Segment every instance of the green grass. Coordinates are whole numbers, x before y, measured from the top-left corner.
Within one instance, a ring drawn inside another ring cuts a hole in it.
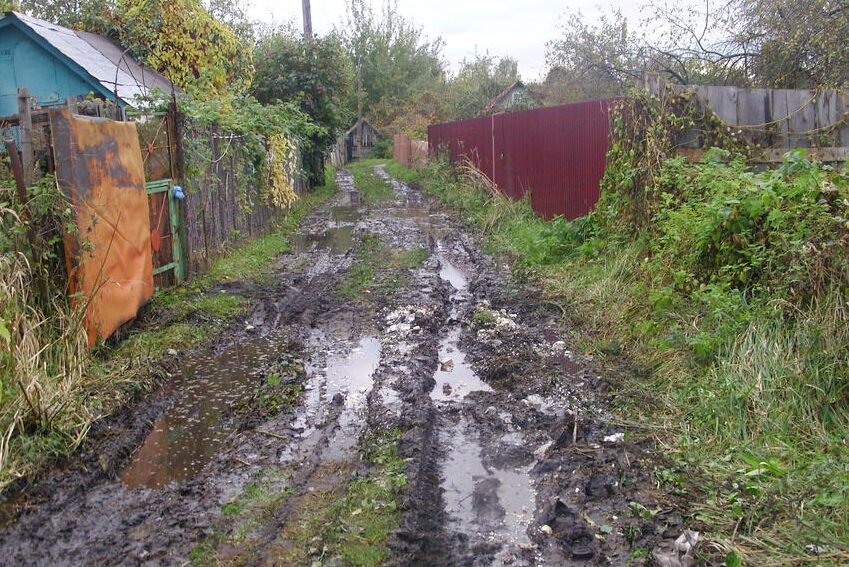
[[[314,474],[311,483],[314,488],[297,501],[280,532],[276,543],[267,549],[270,563],[284,565],[344,565],[352,567],[378,567],[389,558],[387,544],[390,534],[398,527],[401,517],[399,505],[406,478],[403,472],[404,460],[398,452],[397,444],[400,434],[399,430],[380,430],[366,433],[361,444],[361,455],[368,467],[367,473],[349,482],[357,464],[348,461],[324,463]]]
[[[340,280],[336,290],[337,294],[351,300],[363,302],[372,300],[375,296],[382,297],[393,293],[409,284],[411,280],[410,271],[421,267],[428,257],[428,251],[421,247],[410,249],[393,249],[386,247],[375,235],[365,234],[355,244],[355,260],[351,267]]]
[[[736,183],[750,183],[749,174],[710,165],[690,170],[676,163],[670,177],[693,205],[673,200],[678,211],[663,212],[651,230],[666,230],[666,240],[638,236],[607,242],[614,237],[603,229],[588,230],[586,222],[545,222],[533,217],[527,204],[492,195],[478,180],[458,177],[437,164],[417,171],[391,163],[387,169],[401,180],[416,183],[486,234],[488,248],[511,255],[518,275],[530,275],[541,284],[545,300],[560,303],[570,318],[578,347],[608,367],[607,377],[614,387],[614,409],[625,423],[636,422],[658,442],[664,457],[655,474],[660,487],[685,498],[694,522],[710,540],[701,547],[701,560],[718,562],[740,558],[744,564],[843,565],[849,563],[849,393],[849,305],[840,282],[839,262],[809,265],[809,280],[825,284],[815,300],[800,301],[782,293],[783,278],[798,268],[780,268],[781,256],[768,257],[775,272],[752,272],[752,277],[774,277],[767,292],[736,293],[729,285],[691,284],[681,262],[704,262],[710,252],[692,253],[696,246],[689,242],[712,207],[710,191],[723,190],[733,198]],[[761,196],[748,197],[754,215],[764,206],[789,207],[788,202],[807,189],[807,166],[794,164],[802,173],[798,188],[789,187],[784,198],[761,205]],[[783,235],[806,236],[812,229],[796,230],[798,215],[774,212],[769,221],[789,223],[767,241],[782,244]],[[729,262],[742,262],[731,247],[747,237],[735,236],[711,249],[726,254]],[[727,278],[749,277],[743,265],[723,269],[720,263],[714,282]],[[754,240],[747,253],[765,255],[763,241]],[[722,184],[699,188],[706,175]],[[805,290],[805,279],[789,285],[791,290]],[[692,269],[697,278],[716,265]],[[815,204],[802,206],[820,214]],[[778,187],[771,176],[769,188]]]
[[[355,480],[349,484],[346,496],[334,506],[333,513],[334,522],[325,540],[336,556],[341,557],[344,563],[353,567],[366,567],[382,565],[388,556],[387,541],[390,534],[399,525],[401,514],[398,505],[401,492],[406,484],[406,477],[403,472],[404,461],[398,452],[397,443],[400,432],[394,430],[367,435],[363,443],[365,460],[371,465],[369,475]]]
[[[364,201],[369,204],[374,204],[389,200],[394,197],[394,192],[391,186],[383,180],[377,177],[374,173],[374,165],[386,164],[386,160],[373,159],[355,161],[348,165],[354,177],[354,182]]]

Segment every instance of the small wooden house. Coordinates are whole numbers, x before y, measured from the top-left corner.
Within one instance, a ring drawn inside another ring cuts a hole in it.
[[[134,106],[138,96],[145,96],[155,87],[169,94],[176,90],[170,81],[157,72],[138,63],[123,49],[107,38],[96,34],[74,30],[17,12],[11,11],[0,14],[0,116],[18,113],[18,88],[27,88],[38,106],[44,107],[64,104],[71,97],[84,97],[92,93],[96,96],[115,103],[119,108]]]
[[[375,145],[382,136],[379,131],[363,118],[359,118],[356,123],[339,138],[331,154],[331,163],[335,166],[341,166],[353,160],[368,157],[372,154]]]
[[[520,81],[516,81],[505,89],[490,101],[480,114],[485,115],[489,115],[504,112],[537,108],[542,106],[540,95],[531,91],[526,85]]]

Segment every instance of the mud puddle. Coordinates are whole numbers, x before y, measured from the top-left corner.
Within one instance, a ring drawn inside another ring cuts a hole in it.
[[[319,249],[326,249],[335,255],[343,254],[351,250],[354,244],[354,226],[347,225],[330,228],[320,233],[298,234],[292,237],[292,251],[296,254],[303,254],[312,252]]]
[[[381,341],[374,336],[364,336],[346,353],[330,354],[322,366],[308,365],[304,396],[301,407],[291,427],[302,439],[312,436],[325,425],[329,409],[334,404],[342,404],[342,409],[337,418],[338,432],[331,438],[329,452],[337,456],[351,448],[357,442],[357,432],[362,421],[367,396],[373,385],[373,374],[380,364],[382,349]],[[313,340],[313,349],[320,350],[330,340],[321,333],[317,333]],[[291,461],[297,456],[286,450],[281,456],[281,461]]]
[[[449,455],[444,464],[443,473],[445,480],[443,484],[447,512],[454,529],[470,536],[481,536],[489,540],[507,544],[519,545],[529,543],[527,529],[533,518],[535,493],[529,474],[530,466],[517,467],[512,463],[499,462],[497,458],[485,463],[483,446],[468,433],[468,423],[463,420],[450,429],[445,440]]]
[[[217,454],[234,429],[233,406],[251,395],[263,373],[285,345],[287,340],[277,334],[266,337],[258,337],[232,345],[216,356],[206,353],[191,355],[184,361],[180,379],[173,384],[175,403],[155,421],[152,430],[127,466],[120,473],[121,480],[130,488],[145,486],[151,488],[159,487],[173,481],[183,481],[193,477]]]
[[[347,224],[354,224],[363,217],[363,213],[355,207],[349,206],[335,206],[330,208],[330,217],[331,225],[337,227],[343,226]]]
[[[492,391],[491,387],[479,378],[471,366],[466,360],[466,355],[458,346],[461,330],[459,326],[452,329],[442,341],[439,348],[439,365],[434,377],[436,383],[431,393],[431,399],[438,401],[461,400],[474,391]]]

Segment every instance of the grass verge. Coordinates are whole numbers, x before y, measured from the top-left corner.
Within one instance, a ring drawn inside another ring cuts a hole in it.
[[[275,547],[269,552],[273,563],[291,565],[344,565],[352,567],[376,567],[383,564],[388,557],[387,543],[390,534],[399,524],[401,516],[398,503],[407,480],[403,470],[404,461],[397,450],[398,430],[367,432],[362,442],[362,456],[369,467],[367,475],[356,478],[346,485],[338,481],[351,476],[352,463],[338,463],[325,465],[324,470],[316,472],[317,484],[321,484],[321,478],[329,479],[326,487],[317,488],[304,496],[288,519]]]
[[[410,270],[420,268],[428,256],[428,252],[421,246],[410,250],[389,248],[380,242],[378,236],[367,234],[360,238],[355,247],[355,260],[348,272],[341,278],[336,290],[339,295],[351,300],[363,302],[375,297],[382,297],[406,286],[411,281]]]
[[[562,305],[574,324],[578,346],[609,366],[618,416],[654,437],[661,457],[655,475],[658,485],[687,499],[691,523],[705,531],[708,539],[701,547],[702,562],[732,565],[849,565],[849,363],[845,265],[839,252],[845,216],[839,212],[846,187],[842,174],[791,157],[779,172],[748,172],[740,164],[712,162],[690,165],[673,160],[657,176],[659,205],[648,229],[610,227],[620,216],[607,214],[604,192],[598,214],[587,220],[545,222],[535,217],[526,202],[506,200],[474,176],[459,175],[438,164],[416,171],[391,162],[387,168],[397,179],[418,184],[486,234],[488,248],[511,255],[518,273],[537,278],[547,299]],[[684,193],[664,201],[663,191]]]
[[[60,458],[66,457],[84,440],[92,423],[112,413],[135,395],[152,387],[161,375],[162,364],[169,349],[182,350],[200,344],[224,329],[248,308],[249,299],[234,294],[209,292],[216,283],[232,281],[262,281],[273,269],[273,257],[288,249],[290,237],[306,214],[337,191],[332,170],[328,170],[328,183],[304,196],[292,206],[288,214],[270,234],[245,243],[218,259],[207,272],[182,286],[157,293],[140,321],[116,346],[102,345],[92,351],[87,350],[78,314],[69,310],[65,298],[58,295],[48,311],[34,308],[28,294],[32,277],[27,275],[26,265],[5,253],[0,260],[9,264],[0,266],[0,367],[5,372],[0,391],[0,491],[18,478],[32,476]]]
[[[347,166],[353,174],[355,184],[363,200],[368,204],[374,204],[389,200],[394,197],[394,192],[391,186],[385,181],[381,179],[374,174],[374,166],[378,165],[387,164],[386,160],[380,159],[366,159],[352,162]]]

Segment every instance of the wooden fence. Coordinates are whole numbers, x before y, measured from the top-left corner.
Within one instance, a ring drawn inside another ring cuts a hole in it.
[[[755,161],[767,163],[780,161],[787,151],[797,148],[809,148],[812,157],[829,162],[846,161],[849,157],[849,92],[833,89],[811,90],[747,88],[727,86],[678,85],[661,83],[656,77],[645,78],[644,87],[657,96],[669,91],[677,94],[691,93],[707,108],[711,110],[730,128],[736,130],[746,141],[764,148]],[[678,141],[683,154],[698,157],[703,143],[702,132],[693,128]]]
[[[135,116],[148,188],[151,228],[155,232],[154,269],[156,286],[168,286],[204,269],[225,250],[243,238],[255,236],[269,230],[286,211],[267,205],[260,195],[253,168],[240,150],[240,138],[206,128],[195,128],[179,118],[175,108],[170,112]],[[33,109],[28,92],[21,88],[19,95],[19,114],[0,117],[0,138],[12,137],[16,140],[22,158],[27,184],[31,184],[35,176],[54,173],[55,168],[48,114],[59,106]],[[65,105],[75,112],[112,119],[128,120],[127,113],[114,105],[71,99]],[[185,200],[173,199],[172,187],[182,184]],[[299,178],[295,184],[297,193],[303,192],[304,182]],[[191,161],[190,172],[186,172],[186,159]]]
[[[428,156],[428,142],[423,140],[412,140],[404,134],[395,134],[393,142],[393,159],[398,162],[406,166],[420,166],[426,163]]]

